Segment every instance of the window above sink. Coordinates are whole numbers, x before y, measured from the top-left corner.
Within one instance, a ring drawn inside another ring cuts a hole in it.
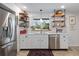
[[[33,19],[31,25],[32,23],[31,29],[34,31],[47,30],[49,30],[49,18],[35,18]]]

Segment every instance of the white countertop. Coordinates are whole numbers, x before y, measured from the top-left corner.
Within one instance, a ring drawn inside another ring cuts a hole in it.
[[[29,35],[33,34],[31,35],[35,34],[39,35],[40,34],[45,34],[43,35],[48,34],[46,35],[53,34],[64,34],[62,33],[28,33],[28,35]]]

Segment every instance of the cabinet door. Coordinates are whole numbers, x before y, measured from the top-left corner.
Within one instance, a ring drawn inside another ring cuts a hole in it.
[[[39,49],[40,47],[40,38],[41,36],[37,34],[38,35],[33,34],[35,35],[30,35],[31,42],[32,46],[31,44],[31,49]]]
[[[26,39],[25,36],[20,36],[20,49],[25,49],[26,48],[25,43],[26,43],[25,40]]]
[[[34,39],[35,43],[34,45],[36,49],[40,49],[41,47],[41,34],[37,34],[39,35],[35,35],[35,41]]]
[[[66,34],[61,34],[60,37],[60,48],[63,49],[68,49],[68,41],[67,43],[68,38]]]
[[[26,49],[31,49],[32,45],[32,41],[30,37],[27,36],[25,39],[25,45]]]
[[[41,41],[40,46],[41,44],[41,49],[48,49],[48,35],[44,35],[46,34],[42,35],[41,36]]]
[[[36,37],[35,36],[33,40],[32,38],[32,48],[35,49],[40,49],[40,38]]]
[[[21,36],[20,39],[20,49],[31,49],[32,47],[32,41],[31,37],[27,36]]]

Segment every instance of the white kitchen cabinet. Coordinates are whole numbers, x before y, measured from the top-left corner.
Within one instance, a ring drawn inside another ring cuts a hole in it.
[[[26,44],[25,37],[24,36],[20,36],[20,45],[19,43],[20,49],[25,49],[25,42]]]
[[[32,45],[31,49],[44,49],[48,48],[48,35],[43,34],[45,35],[43,35],[39,34],[35,34],[33,35],[29,35],[32,40]]]
[[[35,34],[31,34],[27,36],[20,36],[20,49],[47,49],[48,47],[48,35]]]
[[[29,35],[29,39],[33,42],[31,42],[32,44],[30,49],[39,49],[40,47],[40,37],[42,36],[38,35],[34,34],[35,35]]]
[[[43,34],[42,33],[40,42],[41,44],[40,43],[41,49],[48,49],[48,35],[47,34]]]
[[[32,40],[27,36],[23,35],[21,36],[20,37],[20,49],[30,49],[32,46]]]
[[[27,36],[20,36],[20,49],[48,49],[49,45],[48,47],[49,44],[47,43],[49,42],[48,39],[48,34],[31,34]],[[59,34],[60,36],[59,41],[60,41],[59,45],[59,49],[68,49],[68,35],[66,34]],[[56,43],[57,43],[57,42],[56,41]]]
[[[32,43],[32,49],[40,49],[40,38],[36,37],[33,38],[36,38],[32,40],[33,45]]]
[[[29,39],[31,38],[27,36],[25,39],[25,47],[26,49],[30,49],[32,46],[32,39]]]
[[[66,34],[60,34],[60,49],[68,49],[68,35]]]

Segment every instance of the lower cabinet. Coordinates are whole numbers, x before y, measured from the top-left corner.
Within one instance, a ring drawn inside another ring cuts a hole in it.
[[[40,44],[41,42],[40,46],[41,44],[41,49],[48,49],[48,41],[49,43],[48,39],[48,35],[42,35],[41,37]]]
[[[32,40],[32,47],[30,48],[35,49],[40,49],[40,38],[38,37],[34,37],[34,40],[31,36]]]
[[[28,49],[32,48],[32,39],[30,37],[23,35],[25,36],[20,36],[20,49]]]
[[[49,37],[49,49],[68,49],[68,35],[66,34],[50,34]]]
[[[22,36],[20,36],[20,49],[44,49],[48,48],[48,35],[40,35],[42,34],[38,35],[35,34],[35,35]]]
[[[52,49],[68,49],[68,35],[66,34],[57,34],[59,35],[55,34],[51,35],[49,39],[48,38],[48,34],[41,34],[43,35],[39,34],[40,35],[36,34],[38,35],[34,34],[30,34],[32,35],[24,36],[20,36],[20,49],[49,49],[47,48]]]
[[[20,41],[19,45],[21,49],[25,49],[25,43],[26,43],[25,39],[28,40],[24,37],[26,36],[20,36]]]
[[[60,34],[60,48],[63,49],[68,49],[68,34]]]

